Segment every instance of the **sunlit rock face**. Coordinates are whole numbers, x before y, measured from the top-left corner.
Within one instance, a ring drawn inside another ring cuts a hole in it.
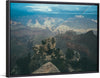
[[[47,63],[43,65],[38,69],[36,71],[32,72],[32,74],[36,74],[47,73],[59,73],[60,72],[58,68],[53,64],[50,62]]]

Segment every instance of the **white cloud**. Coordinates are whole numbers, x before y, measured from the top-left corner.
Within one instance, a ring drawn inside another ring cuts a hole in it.
[[[91,19],[91,21],[95,22],[96,24],[97,22],[97,20]]]
[[[33,4],[35,5],[30,5],[25,7],[30,8],[29,12],[30,11],[38,11],[45,12],[52,11],[54,13],[58,13],[60,9],[62,12],[62,10],[66,12],[66,11],[70,11],[79,10],[79,7],[71,5],[62,5],[54,4],[56,5],[48,4],[43,4],[39,5],[37,4]]]
[[[30,8],[29,12],[30,11],[36,11],[45,12],[52,11],[52,9],[48,6],[25,6]]]
[[[52,11],[52,9],[50,8],[48,8],[48,11]]]
[[[80,15],[75,15],[76,18],[84,18],[84,16]]]
[[[79,10],[79,8],[76,8],[76,10]]]

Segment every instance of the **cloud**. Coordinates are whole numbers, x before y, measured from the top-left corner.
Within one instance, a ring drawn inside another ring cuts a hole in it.
[[[84,18],[84,16],[80,15],[75,15],[76,18]]]
[[[76,8],[76,10],[79,10],[79,8]]]
[[[96,24],[97,22],[97,20],[91,19],[91,21],[95,22]]]
[[[45,12],[52,11],[52,9],[48,6],[25,6],[31,9],[28,11],[36,11]]]

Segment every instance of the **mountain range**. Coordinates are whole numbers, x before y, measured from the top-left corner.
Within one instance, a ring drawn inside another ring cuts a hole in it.
[[[31,19],[27,20],[27,22],[25,26],[27,26],[33,28],[48,29],[50,29],[48,30],[56,34],[60,33],[64,33],[69,30],[72,30],[78,33],[83,33],[87,32],[91,30],[93,30],[94,34],[97,34],[97,21],[93,19],[89,19],[84,17],[85,16],[79,15],[77,15],[72,18],[64,19],[60,18],[46,17],[43,18],[42,16],[38,16],[38,18]],[[18,24],[19,23],[20,25],[20,22],[13,22],[15,23],[11,22],[14,24]]]
[[[96,21],[89,19],[84,19],[86,18],[80,16],[72,18],[66,20],[59,18],[50,18],[52,17],[40,18],[43,19],[41,23],[40,19],[35,19],[35,21],[34,23],[32,19],[30,19],[25,26],[21,22],[11,21],[11,71],[14,71],[18,59],[19,60],[21,57],[23,61],[24,57],[26,57],[29,52],[30,54],[31,59],[32,57],[35,53],[32,47],[35,46],[40,46],[37,44],[45,43],[44,40],[49,41],[47,38],[53,37],[56,38],[56,44],[55,48],[61,49],[62,50],[61,52],[65,54],[66,54],[68,48],[73,50],[75,53],[78,52],[80,57],[80,59],[82,63],[80,63],[84,65],[84,67],[82,69],[88,70],[92,70],[91,68],[95,68],[93,70],[96,70],[97,64],[97,34],[96,25],[97,25]],[[78,69],[74,68],[75,66],[70,66],[75,64],[68,64],[67,64],[69,68],[68,69],[65,65],[66,70],[62,70],[64,69],[60,68],[60,65],[56,65],[60,62],[58,60],[58,63],[54,60],[52,62],[57,66],[60,71],[76,71],[74,70],[78,71],[81,69]],[[84,61],[84,59],[85,59],[89,60],[87,61],[88,68],[86,69]],[[47,59],[51,60],[51,56],[48,56]],[[76,59],[78,60],[75,55],[74,61]],[[35,67],[38,69],[39,66]],[[45,49],[47,46],[46,44]],[[32,69],[31,72],[33,72]],[[44,50],[47,51],[49,50]],[[49,44],[48,46],[50,46]],[[86,26],[88,27],[85,27]],[[23,63],[24,65],[24,62]]]

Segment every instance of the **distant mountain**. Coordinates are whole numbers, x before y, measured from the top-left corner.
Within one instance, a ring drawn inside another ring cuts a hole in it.
[[[87,32],[91,30],[93,30],[96,35],[97,33],[96,34],[97,29],[96,28],[97,24],[96,20],[86,18],[82,16],[76,16],[72,18],[69,18],[61,24],[64,25],[70,26],[69,27],[69,28],[77,32],[82,33]]]
[[[42,18],[42,22],[41,24],[41,20],[37,19],[36,19],[34,24],[32,21],[32,19],[29,20],[27,24],[27,26],[31,27],[32,28],[39,28],[44,29],[48,28],[50,31],[54,31],[55,28],[65,20],[58,18],[46,17],[47,18]]]
[[[35,24],[31,18],[27,23],[27,26],[34,28],[34,27],[37,28],[46,29],[47,28],[52,32],[56,33],[56,34],[60,33],[64,33],[69,30],[73,30],[77,32],[78,33],[83,33],[87,32],[91,30],[93,30],[94,33],[97,34],[96,30],[97,31],[96,27],[97,25],[97,24],[96,20],[90,19],[85,18],[85,17],[80,16],[76,16],[72,18],[68,18],[67,20],[64,20],[60,18],[47,17],[43,18],[42,17],[38,17],[38,18],[33,20],[35,20]],[[40,18],[43,20],[40,20],[38,19]],[[42,24],[41,22],[42,21]]]
[[[62,34],[71,29],[66,25],[61,25],[57,27],[52,31],[57,34]]]
[[[46,27],[42,26],[37,19],[35,24],[33,24],[31,19],[30,19],[27,24],[27,26],[33,28],[37,28],[46,29]]]
[[[78,29],[76,28],[81,29],[83,28],[83,29],[96,28],[95,25],[96,27],[96,22],[91,19],[90,19],[83,17],[75,17],[71,18],[67,18],[69,19],[67,20],[63,23],[63,25],[67,25],[71,27],[71,28]]]

